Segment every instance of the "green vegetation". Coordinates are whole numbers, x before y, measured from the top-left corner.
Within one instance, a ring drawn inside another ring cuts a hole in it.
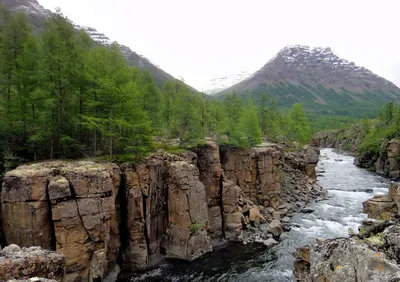
[[[246,97],[252,97],[256,100],[262,100],[264,93],[268,93],[271,99],[276,99],[281,109],[287,112],[295,103],[302,103],[313,132],[316,132],[331,129],[344,129],[349,125],[360,120],[362,118],[374,118],[382,105],[391,101],[392,97],[386,93],[366,91],[362,93],[352,92],[344,88],[338,89],[327,88],[320,84],[315,85],[301,84],[294,84],[287,82],[282,82],[271,85],[263,85],[251,92],[237,93],[241,96]]]
[[[372,155],[377,157],[380,153],[382,140],[389,140],[400,137],[400,106],[394,102],[390,102],[383,107],[379,114],[378,118],[374,120],[370,121],[363,121],[367,129],[368,133],[363,139],[362,143],[359,145],[357,150],[359,154],[368,153]]]
[[[223,100],[215,100],[193,92],[187,85],[180,81],[168,81],[159,89],[150,74],[137,68],[128,66],[117,44],[106,47],[94,43],[84,31],[76,31],[70,21],[59,12],[46,20],[43,31],[34,30],[28,23],[24,14],[12,14],[2,5],[0,10],[0,173],[12,168],[22,161],[33,161],[60,158],[93,158],[103,160],[124,161],[137,160],[158,148],[164,148],[168,151],[179,152],[184,148],[194,147],[203,142],[205,137],[211,137],[221,144],[245,148],[260,144],[263,137],[269,140],[303,145],[310,140],[310,130],[302,106],[297,104],[285,115],[279,112],[275,99],[269,99],[264,93],[262,100],[252,99],[244,101],[235,94],[226,95]]]
[[[193,234],[197,234],[203,229],[204,225],[202,222],[198,222],[197,221],[193,222],[193,223],[189,225],[189,229],[192,235]]]
[[[375,235],[372,233],[370,237],[364,239],[368,244],[378,246],[383,246],[385,243],[384,233],[382,232],[380,233],[378,233]]]

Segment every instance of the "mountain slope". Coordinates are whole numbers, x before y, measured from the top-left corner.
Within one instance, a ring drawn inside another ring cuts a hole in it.
[[[0,2],[10,9],[11,11],[18,12],[24,12],[27,16],[30,23],[35,27],[39,29],[43,28],[44,24],[46,18],[52,15],[51,11],[44,8],[35,0],[0,0]],[[148,70],[154,78],[158,86],[162,86],[166,80],[171,80],[175,78],[166,72],[146,58],[138,54],[126,46],[120,44],[120,48],[126,59],[129,65],[138,67],[144,70]],[[99,33],[96,29],[88,27],[83,27],[95,42],[104,45],[113,44],[106,35]],[[77,24],[74,28],[81,29],[82,27]]]
[[[302,102],[309,112],[316,112],[349,115],[361,115],[375,112],[384,102],[400,100],[400,89],[392,83],[364,68],[340,58],[332,52],[331,48],[315,48],[297,45],[285,47],[261,69],[245,80],[221,92],[218,96],[233,92],[244,95],[251,93],[255,96],[265,93],[277,98],[279,104],[284,107],[288,107],[297,102]]]
[[[242,72],[216,77],[210,80],[205,88],[204,92],[211,95],[215,94],[240,82],[244,80],[249,77],[250,77],[251,73],[246,71],[240,71]]]

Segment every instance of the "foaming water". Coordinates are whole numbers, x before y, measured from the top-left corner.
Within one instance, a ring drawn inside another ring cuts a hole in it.
[[[283,234],[279,244],[269,249],[258,245],[251,245],[243,246],[239,244],[211,253],[192,263],[180,262],[173,262],[167,263],[155,269],[128,279],[132,281],[154,282],[159,281],[174,282],[189,281],[193,282],[208,281],[220,281],[247,282],[269,281],[278,282],[293,281],[292,268],[294,260],[293,254],[297,247],[312,243],[316,238],[330,238],[348,236],[349,229],[356,230],[366,216],[362,211],[362,203],[376,194],[387,193],[388,181],[382,177],[353,165],[354,158],[336,153],[329,149],[322,149],[321,154],[321,159],[318,165],[319,174],[318,181],[321,186],[328,190],[328,196],[326,200],[310,204],[314,211],[310,214],[295,214],[291,220],[291,231]]]

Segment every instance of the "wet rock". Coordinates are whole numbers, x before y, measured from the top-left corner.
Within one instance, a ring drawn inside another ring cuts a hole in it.
[[[278,242],[272,238],[270,238],[268,239],[264,241],[263,240],[263,245],[267,247],[271,247],[277,244],[278,244]]]
[[[228,214],[225,221],[226,222],[225,231],[225,236],[228,241],[234,241],[232,242],[238,241],[242,241],[243,239],[243,232],[242,227],[245,221],[244,215],[243,214],[240,208],[239,207],[237,211],[236,212]]]
[[[0,253],[0,281],[17,280],[22,280],[29,281],[28,279],[32,277],[40,277],[48,279],[53,279],[57,281],[64,281],[65,277],[65,260],[62,254],[42,249],[39,247],[21,248],[18,246],[13,244],[4,248]],[[29,280],[31,281],[42,281],[44,280]]]
[[[309,255],[309,268],[307,264],[307,259],[303,259],[303,267],[297,266],[294,271],[297,281],[310,281],[311,276],[313,281],[328,281],[332,282],[355,281],[392,281],[395,277],[399,277],[400,273],[400,266],[383,252],[373,249],[368,243],[360,242],[358,238],[351,238],[344,238],[332,239],[316,242],[311,248]]]
[[[308,207],[301,209],[301,212],[304,213],[310,213],[314,212],[314,209],[310,207]]]
[[[371,199],[364,202],[363,203],[363,212],[367,214],[368,214],[369,219],[370,218],[381,220],[387,220],[392,218],[392,216],[398,212],[397,205],[392,199],[389,195],[377,195]]]
[[[254,224],[257,228],[258,227],[263,223],[266,223],[266,219],[264,217],[257,208],[251,208],[249,211],[249,217],[250,223]]]
[[[279,237],[282,234],[283,230],[282,225],[280,221],[275,219],[269,225],[269,232],[273,234],[275,237]]]
[[[259,228],[261,232],[262,232],[267,234],[268,232],[268,224],[261,224]]]
[[[310,246],[306,246],[304,247],[298,248],[295,253],[296,260],[294,264],[293,272],[294,276],[298,282],[311,282],[310,263],[310,251],[311,247]]]

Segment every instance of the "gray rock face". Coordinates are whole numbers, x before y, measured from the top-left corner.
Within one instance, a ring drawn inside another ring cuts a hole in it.
[[[297,259],[294,269],[295,280],[304,282],[309,281],[351,282],[356,281],[374,282],[387,281],[396,281],[400,276],[400,265],[398,264],[400,245],[400,233],[398,224],[393,224],[389,226],[385,225],[376,225],[374,229],[378,233],[374,235],[370,233],[358,237],[330,239],[315,242],[312,246],[299,249],[296,255]]]
[[[52,281],[64,281],[65,277],[65,260],[62,254],[42,249],[39,247],[21,248],[18,246],[13,244],[4,248],[0,253],[0,280],[3,281],[13,280],[36,281],[50,281],[46,279],[55,279]],[[28,280],[32,277],[43,277],[39,280],[35,279]]]

